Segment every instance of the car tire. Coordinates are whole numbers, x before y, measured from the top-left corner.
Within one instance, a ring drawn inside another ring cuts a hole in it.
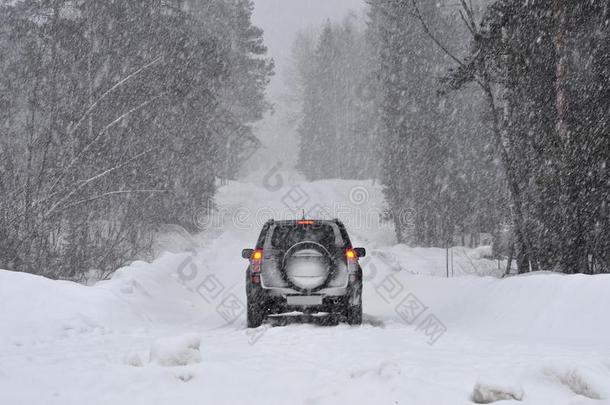
[[[361,325],[362,323],[362,305],[361,303],[358,305],[352,305],[348,306],[347,313],[347,323],[350,325]]]
[[[347,306],[346,316],[348,325],[361,325],[362,323],[363,312],[362,311],[362,289],[359,285],[357,289],[356,287],[352,292],[355,297],[356,304],[351,304],[355,299],[349,300],[348,299]]]
[[[252,284],[249,279],[249,273],[246,278],[246,291],[247,303],[246,305],[247,309],[246,313],[247,321],[247,328],[258,328],[263,322],[266,314],[265,305],[265,298],[262,289],[259,285]]]
[[[247,328],[256,328],[262,325],[265,315],[261,307],[258,303],[252,303],[248,299],[247,308]]]

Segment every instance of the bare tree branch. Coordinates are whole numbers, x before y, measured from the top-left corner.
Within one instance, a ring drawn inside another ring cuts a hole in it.
[[[118,82],[105,92],[91,105],[89,107],[73,127],[69,128],[68,133],[70,135],[74,133],[79,127],[85,119],[97,106],[101,101],[116,89],[132,78],[139,74],[141,72],[157,63],[161,60],[160,56],[149,63],[143,66],[127,76]]]
[[[43,200],[43,201],[53,196],[53,191],[65,177],[68,172],[84,155],[100,137],[116,124],[129,115],[145,107],[166,94],[166,92],[163,92],[158,95],[150,99],[121,115],[107,125],[95,135],[95,136],[73,159],[66,167],[62,168],[55,181],[49,190],[49,196]]]
[[[160,190],[153,189],[149,190],[119,190],[108,192],[89,198],[74,202],[70,204],[63,207],[59,212],[64,211],[73,207],[91,202],[107,197],[117,195],[127,194],[156,193],[166,193],[168,190]]]
[[[452,59],[461,66],[465,68],[465,63],[451,52],[433,35],[423,17],[417,5],[416,0],[411,0],[415,11],[415,15],[421,23],[422,27],[426,33],[435,43],[438,47],[442,50]]]
[[[92,177],[83,181],[65,196],[55,203],[44,215],[44,217],[47,217],[54,213],[58,207],[79,191],[89,184],[111,173],[124,167],[148,153],[157,148],[153,148],[143,152],[137,155],[118,165],[99,173]]]
[[[473,36],[477,35],[476,34],[475,30],[470,26],[469,22],[464,15],[463,11],[459,9],[459,13],[460,17],[464,23],[464,24]]]

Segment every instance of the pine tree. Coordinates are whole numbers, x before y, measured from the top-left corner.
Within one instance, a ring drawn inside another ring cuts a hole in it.
[[[315,41],[315,46],[309,41],[303,41],[304,35],[299,38],[297,51],[301,56],[295,59],[298,85],[297,96],[302,102],[302,117],[298,130],[300,136],[299,167],[309,179],[334,178],[371,178],[377,175],[376,162],[379,155],[374,152],[376,143],[374,128],[377,121],[373,107],[375,94],[369,91],[373,67],[367,58],[370,53],[365,37],[364,29],[351,14],[340,24],[327,22]]]
[[[477,80],[498,83],[504,114],[499,125],[502,135],[500,146],[507,175],[515,223],[519,270],[523,272],[532,269],[555,269],[565,272],[585,272],[608,271],[607,250],[599,237],[607,234],[608,228],[603,216],[609,191],[607,183],[598,176],[604,171],[608,155],[598,148],[607,143],[599,130],[607,124],[608,102],[599,96],[608,94],[604,80],[608,70],[601,67],[608,59],[607,46],[608,30],[607,7],[601,4],[554,1],[527,3],[510,0],[501,0],[489,6],[480,32],[474,39],[472,54],[467,64],[455,72],[451,82],[458,87],[467,81]]]

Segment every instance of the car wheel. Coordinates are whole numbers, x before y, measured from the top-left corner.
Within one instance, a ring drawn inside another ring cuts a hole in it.
[[[256,328],[262,325],[265,315],[261,307],[258,303],[252,303],[248,299],[247,308],[247,328]]]
[[[347,309],[346,313],[347,317],[347,323],[350,325],[362,325],[362,300],[361,293],[362,289],[359,285],[358,288],[356,288],[352,291],[353,299],[347,301]],[[356,304],[352,303],[356,300]]]
[[[361,303],[358,305],[352,305],[348,306],[347,313],[347,323],[350,325],[361,325],[362,323],[362,305]]]
[[[263,323],[265,316],[266,312],[265,305],[265,299],[261,289],[259,286],[248,284],[247,293],[247,328],[254,328],[258,327]]]

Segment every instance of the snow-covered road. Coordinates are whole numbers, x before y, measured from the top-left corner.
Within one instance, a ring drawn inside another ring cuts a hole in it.
[[[610,401],[610,276],[570,276],[539,274],[501,279],[490,276],[499,273],[497,262],[481,258],[481,250],[454,248],[453,266],[454,278],[446,279],[446,251],[439,249],[417,249],[394,245],[392,228],[377,219],[384,207],[379,188],[365,182],[331,181],[304,183],[282,179],[283,184],[232,183],[219,190],[217,214],[211,217],[197,216],[209,229],[193,241],[167,236],[165,247],[192,245],[192,253],[166,253],[152,263],[137,262],[117,272],[111,280],[89,287],[0,270],[0,404],[288,404],[460,404],[502,398],[526,404],[598,404]],[[261,224],[267,216],[292,216],[297,205],[311,211],[322,210],[344,219],[355,244],[367,247],[370,255],[364,262],[365,282],[364,308],[365,324],[361,327],[298,324],[249,330],[245,329],[243,273],[247,264],[240,258],[240,249],[252,246]]]

